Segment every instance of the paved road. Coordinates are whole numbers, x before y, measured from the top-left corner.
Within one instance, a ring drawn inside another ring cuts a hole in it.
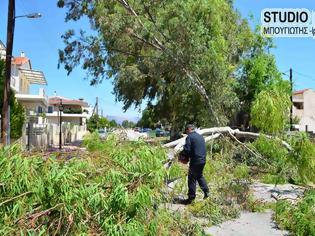
[[[272,211],[267,211],[263,213],[241,213],[240,218],[233,220],[227,221],[219,225],[210,227],[205,229],[206,234],[209,234],[215,236],[274,236],[283,236],[289,234],[285,231],[283,231],[276,228],[274,223],[272,220]]]

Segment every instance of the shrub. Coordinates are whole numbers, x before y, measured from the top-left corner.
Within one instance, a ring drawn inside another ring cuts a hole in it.
[[[275,218],[276,222],[280,225],[281,228],[291,231],[295,235],[304,236],[315,235],[315,208],[314,210],[315,202],[315,190],[313,189],[307,192],[302,200],[295,205],[294,205],[287,201],[282,200],[277,202],[276,207],[276,211]]]
[[[280,140],[276,139],[269,139],[263,136],[254,141],[252,145],[254,146],[257,151],[261,154],[263,159],[256,162],[263,170],[268,172],[263,178],[264,181],[268,183],[278,183],[291,182],[297,184],[305,184],[311,182],[315,183],[315,145],[310,140],[306,133],[300,133],[289,138],[289,142],[292,148],[290,152],[282,145]]]
[[[40,156],[24,157],[17,146],[0,150],[0,235],[67,235],[93,235],[97,234],[110,235],[198,235],[202,230],[188,222],[183,223],[180,218],[160,210],[156,207],[162,200],[161,188],[164,183],[166,172],[163,166],[163,162],[166,158],[164,150],[158,147],[150,147],[141,142],[131,143],[119,143],[113,138],[105,142],[101,142],[91,134],[85,142],[90,150],[94,150],[97,152],[90,152],[85,156],[76,157],[66,161],[58,160],[52,157],[45,160]],[[181,228],[176,227],[182,224]],[[164,215],[168,219],[163,219]]]
[[[297,183],[298,182],[305,183],[311,182],[315,183],[315,145],[311,141],[306,133],[299,133],[298,135],[291,138],[290,143],[293,149],[293,151],[290,155],[290,160],[292,165],[296,170],[297,173],[295,178]]]

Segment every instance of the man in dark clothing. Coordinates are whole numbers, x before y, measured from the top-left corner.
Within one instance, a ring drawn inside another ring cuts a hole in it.
[[[204,198],[207,198],[209,195],[209,189],[206,181],[203,175],[203,170],[206,163],[206,148],[205,141],[203,136],[194,131],[194,125],[187,125],[185,130],[187,134],[186,142],[183,149],[182,154],[189,156],[190,160],[188,178],[188,199],[184,200],[183,204],[189,204],[195,199],[196,195],[196,181],[198,183],[204,193]]]

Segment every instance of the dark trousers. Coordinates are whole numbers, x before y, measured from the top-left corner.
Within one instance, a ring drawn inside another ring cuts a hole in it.
[[[199,164],[195,165],[189,166],[188,180],[188,197],[191,199],[195,199],[196,195],[196,181],[197,181],[200,187],[205,194],[209,192],[209,191],[206,180],[205,179],[203,175],[203,171],[205,164]]]

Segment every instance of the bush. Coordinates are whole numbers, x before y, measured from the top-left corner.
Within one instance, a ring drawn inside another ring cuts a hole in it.
[[[269,139],[263,136],[254,141],[252,144],[257,151],[262,155],[262,160],[258,160],[256,163],[261,169],[268,173],[262,177],[265,183],[282,183],[289,182],[297,184],[306,184],[310,182],[315,182],[315,145],[310,140],[306,133],[300,133],[289,138],[289,143],[292,147],[292,151],[288,151],[281,143],[280,139]]]
[[[76,157],[66,161],[58,160],[52,157],[45,160],[41,156],[24,157],[17,146],[0,150],[0,235],[15,235],[19,234],[28,235],[79,235],[93,235],[97,234],[112,235],[195,235],[202,232],[198,227],[187,222],[183,223],[180,218],[161,210],[157,210],[157,206],[163,199],[161,192],[166,172],[162,164],[166,157],[164,150],[158,147],[150,147],[141,142],[131,143],[119,143],[113,138],[106,142],[101,142],[92,135],[85,142],[90,150],[96,150],[96,152],[90,152],[85,156]],[[176,227],[182,223],[182,227]]]
[[[306,133],[300,133],[296,136],[291,138],[290,143],[294,151],[290,154],[290,158],[291,164],[295,169],[296,173],[296,182],[306,183],[310,182],[315,183],[315,145],[311,141]]]
[[[25,110],[23,106],[16,100],[14,91],[11,89],[10,103],[11,113],[11,138],[12,138],[16,139],[21,137],[22,133],[23,124],[24,124],[26,118],[25,115]],[[0,110],[2,111],[3,98],[4,88],[4,83],[5,65],[5,61],[0,59],[0,95],[1,93],[0,100]]]
[[[302,200],[295,205],[292,205],[290,202],[282,200],[277,202],[276,207],[276,211],[275,218],[276,222],[280,225],[281,228],[291,231],[294,235],[305,236],[315,235],[315,191],[314,189],[307,192]]]

